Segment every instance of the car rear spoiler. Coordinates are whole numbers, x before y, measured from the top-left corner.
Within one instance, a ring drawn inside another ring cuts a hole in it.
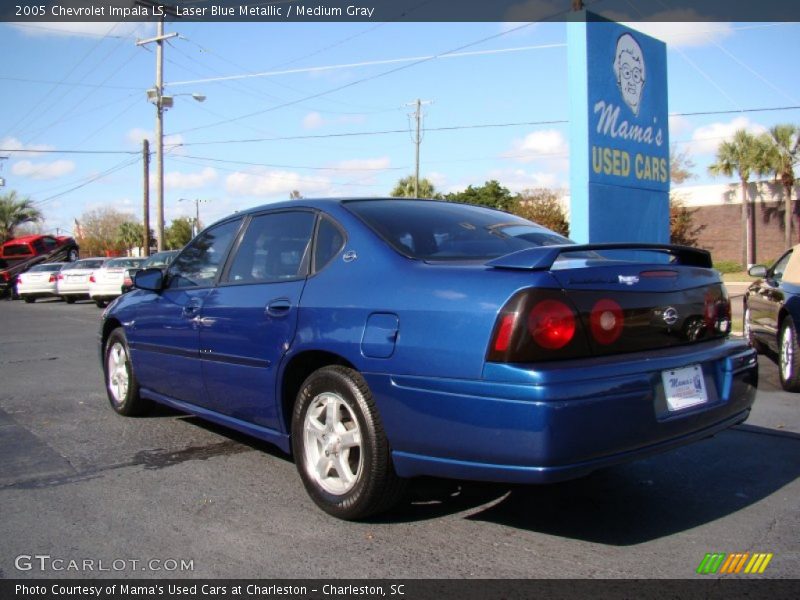
[[[621,251],[641,251],[662,253],[672,257],[677,264],[689,266],[712,268],[711,254],[705,250],[685,246],[661,244],[625,243],[599,243],[597,244],[576,244],[533,247],[505,255],[487,262],[487,266],[498,268],[525,270],[549,270],[561,254],[567,253],[596,252],[601,253],[608,250]]]

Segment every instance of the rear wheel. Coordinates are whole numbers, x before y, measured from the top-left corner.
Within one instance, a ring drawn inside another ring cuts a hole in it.
[[[94,301],[97,307],[100,308],[104,308],[106,305],[106,301],[101,299],[94,299]]]
[[[349,368],[338,366],[328,366],[316,371],[306,379],[297,397],[292,420],[292,444],[297,467],[307,491],[316,504],[331,515],[344,519],[362,519],[389,509],[398,501],[405,487],[405,481],[396,475],[391,459],[390,448],[369,388],[359,373]]]
[[[780,380],[783,388],[788,391],[795,392],[800,391],[800,347],[798,346],[797,333],[791,317],[786,315],[781,325],[779,341],[779,362]]]
[[[104,372],[107,395],[112,407],[117,413],[127,416],[134,416],[144,414],[150,406],[150,402],[141,398],[139,394],[139,386],[134,374],[130,357],[130,353],[125,334],[123,329],[119,327],[111,332],[106,343],[104,355]]]
[[[36,299],[35,297],[25,295],[21,297],[23,298],[23,300],[27,303],[34,303]]]
[[[76,300],[74,296],[64,296],[62,297],[65,302],[69,304],[73,304],[75,301]]]

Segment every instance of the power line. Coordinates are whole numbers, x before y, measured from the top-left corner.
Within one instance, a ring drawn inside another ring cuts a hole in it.
[[[378,172],[390,170],[403,170],[408,167],[324,167],[300,165],[291,165],[228,160],[202,156],[183,155],[181,158],[201,160],[218,163],[229,164],[235,164],[247,166],[254,166],[276,168],[309,169],[307,170],[340,171],[350,172],[357,171],[374,171]]]
[[[124,161],[115,166],[110,168],[99,174],[91,177],[82,183],[69,189],[41,200],[32,203],[40,207],[49,202],[63,196],[82,188],[88,185],[106,177],[118,171],[128,167],[138,162],[139,158],[138,156],[132,160]]]

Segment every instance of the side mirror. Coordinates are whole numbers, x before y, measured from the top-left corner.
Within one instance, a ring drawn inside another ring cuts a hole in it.
[[[763,265],[754,265],[748,269],[748,274],[753,277],[760,278],[767,278],[767,267]]]
[[[149,268],[137,272],[134,276],[134,287],[145,290],[158,292],[162,290],[164,275],[160,268]]]

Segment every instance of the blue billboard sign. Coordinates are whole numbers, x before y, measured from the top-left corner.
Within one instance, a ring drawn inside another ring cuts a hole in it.
[[[669,242],[669,155],[666,47],[664,43],[624,26],[584,12],[584,20],[568,24],[568,48],[571,118],[571,234],[579,242],[639,241],[644,242]]]

